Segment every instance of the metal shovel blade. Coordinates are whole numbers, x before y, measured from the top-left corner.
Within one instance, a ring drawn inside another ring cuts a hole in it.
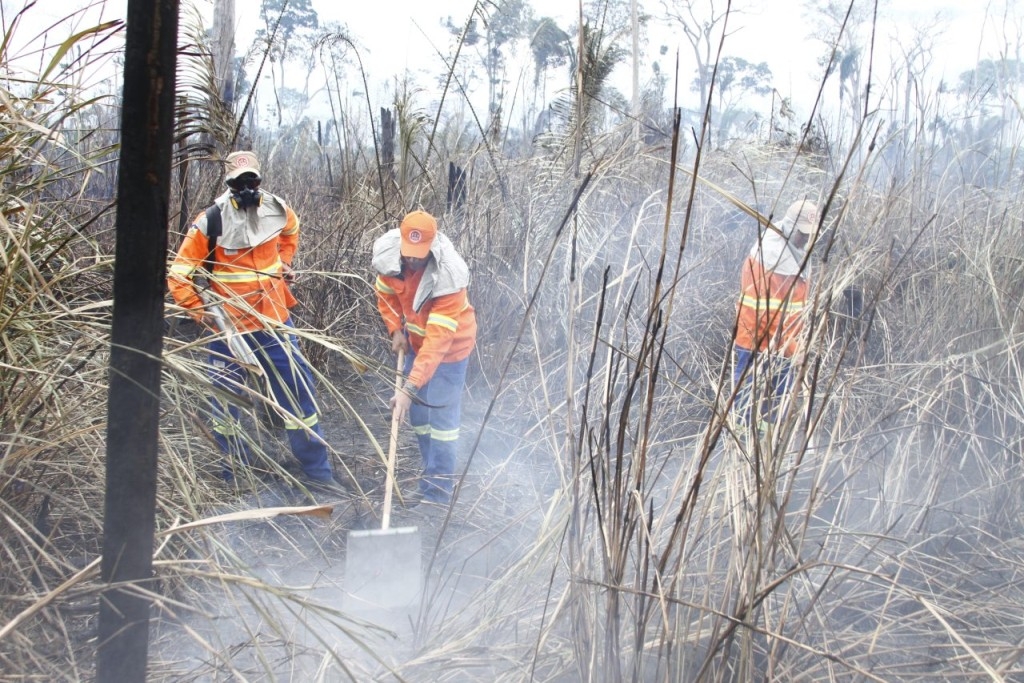
[[[349,532],[347,543],[345,563],[345,576],[346,606],[348,610],[362,613],[411,607],[417,605],[422,591],[421,558],[421,537],[416,526],[384,529],[354,530]]]
[[[346,551],[345,574],[346,606],[348,611],[368,615],[412,606],[418,603],[422,590],[420,535],[416,527],[391,528],[390,524],[392,492],[395,486],[394,475],[399,426],[398,413],[393,410],[386,473],[381,529],[354,530],[349,532]],[[399,351],[396,371],[396,386],[400,386],[405,352]]]

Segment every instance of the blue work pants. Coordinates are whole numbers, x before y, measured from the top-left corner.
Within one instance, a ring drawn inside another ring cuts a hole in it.
[[[792,365],[790,359],[779,354],[770,354],[766,352],[755,352],[735,345],[735,363],[733,373],[733,384],[736,395],[734,401],[734,413],[742,424],[754,425],[763,432],[768,424],[776,424],[792,381]]]
[[[309,367],[299,349],[296,337],[284,331],[262,331],[247,332],[241,336],[254,352],[265,374],[274,399],[289,414],[284,421],[290,448],[306,476],[316,481],[332,481],[332,470],[327,449],[319,426],[313,376]],[[250,447],[239,421],[239,408],[232,403],[214,398],[213,403],[213,429],[216,441],[227,457],[223,473],[226,480],[232,477],[235,466],[252,464]],[[213,339],[209,345],[211,370],[210,375],[215,386],[239,395],[240,387],[245,384],[246,370],[232,359],[226,342],[221,339]]]
[[[468,362],[468,358],[461,361],[440,364],[432,377],[417,393],[418,400],[414,400],[409,410],[409,418],[418,442],[423,468],[419,489],[425,500],[447,503],[454,489],[456,458],[461,416],[461,404]],[[411,371],[416,355],[410,352],[406,357],[405,370],[406,376]]]

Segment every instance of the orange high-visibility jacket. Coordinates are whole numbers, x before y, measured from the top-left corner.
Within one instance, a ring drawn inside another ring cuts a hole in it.
[[[798,348],[803,327],[802,313],[807,300],[809,287],[805,278],[797,275],[779,275],[766,270],[760,260],[752,256],[746,259],[741,269],[741,287],[735,343],[739,347],[750,350],[777,352],[790,358]]]
[[[417,358],[407,380],[419,388],[430,380],[441,362],[456,362],[467,358],[475,346],[476,330],[475,312],[468,299],[467,289],[463,288],[453,293],[426,299],[418,311],[414,309],[414,298],[424,273],[406,271],[403,278],[377,274],[375,287],[378,300],[378,307],[390,335],[404,327]]]
[[[297,303],[283,277],[284,263],[290,266],[297,249],[299,236],[299,221],[294,211],[281,199],[263,191],[260,206],[244,210],[236,209],[228,192],[217,198],[216,203],[221,208],[222,232],[217,241],[210,285],[215,293],[226,299],[224,308],[238,330],[243,332],[265,329],[268,321],[282,323],[290,317],[288,309]],[[203,305],[194,281],[195,270],[203,267],[209,252],[205,211],[198,216],[186,235],[170,268],[168,284],[172,296],[179,305],[195,311],[197,317]]]

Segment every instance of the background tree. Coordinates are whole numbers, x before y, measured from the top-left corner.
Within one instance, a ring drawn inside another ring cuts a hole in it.
[[[234,79],[235,0],[215,0],[213,14],[212,41],[211,39],[214,75],[220,97],[228,109],[232,108],[235,96]]]
[[[965,160],[979,183],[991,187],[1008,181],[1012,176],[1018,155],[1014,143],[1024,114],[1020,94],[1024,81],[1024,61],[1012,57],[981,60],[975,68],[961,73],[958,80],[957,92],[963,108],[963,123],[959,148],[971,158]]]
[[[313,46],[316,40],[314,32],[319,26],[318,15],[312,5],[312,0],[262,0],[260,8],[260,17],[265,27],[258,30],[256,38],[266,46],[271,64],[271,75],[274,82],[274,90],[278,121],[278,127],[283,123],[284,108],[280,99],[278,89],[286,83],[285,72],[288,61],[301,57],[307,62],[307,79],[312,67],[310,61],[315,53]]]
[[[717,99],[717,116],[712,119],[717,120],[716,127],[720,144],[729,136],[732,125],[739,119],[743,111],[752,112],[751,108],[742,104],[749,101],[750,96],[765,96],[772,92],[772,73],[766,62],[754,64],[740,57],[729,56],[721,59],[718,64],[716,89]],[[699,92],[701,75],[697,74],[691,85],[691,90]]]
[[[614,70],[625,58],[628,53],[619,43],[617,39],[625,36],[627,32],[621,31],[616,35],[609,35],[586,24],[582,28],[582,56],[575,50],[570,53],[570,63],[573,80],[573,93],[580,93],[580,100],[574,110],[578,118],[577,122],[584,134],[592,133],[603,124],[608,105],[613,105],[615,109],[621,112],[626,110],[626,103],[623,97],[610,86],[609,79]]]
[[[567,63],[571,46],[571,38],[567,32],[558,26],[554,19],[547,17],[543,17],[537,20],[533,21],[529,32],[530,38],[529,44],[533,57],[534,71],[533,86],[534,109],[537,110],[536,101],[538,91],[540,95],[540,110],[546,108],[546,88],[547,74],[549,69],[562,67]]]
[[[445,20],[445,26],[454,38],[461,41],[461,48],[477,48],[484,71],[487,89],[488,114],[487,127],[489,137],[495,142],[499,136],[502,124],[502,105],[506,80],[506,50],[514,50],[518,40],[529,36],[533,23],[532,7],[523,0],[495,0],[476,4],[473,15],[467,24],[456,24],[450,16]],[[473,77],[471,69],[463,78],[464,84]]]
[[[682,31],[691,49],[691,53],[696,65],[695,89],[699,97],[697,109],[687,109],[691,114],[696,114],[694,121],[699,122],[708,104],[719,44],[726,29],[728,14],[740,11],[731,7],[730,3],[702,0],[662,0],[665,17],[671,25],[677,25]]]
[[[894,180],[901,181],[909,176],[912,165],[924,170],[925,157],[932,158],[931,151],[935,150],[934,139],[928,144],[917,145],[918,140],[923,142],[927,135],[928,123],[935,120],[939,114],[938,107],[942,83],[929,87],[924,81],[924,75],[930,72],[934,56],[934,39],[942,31],[936,21],[925,25],[915,27],[911,38],[908,42],[898,41],[900,61],[893,64],[893,76],[894,88],[889,94],[892,100],[893,121],[898,122],[893,141],[882,153],[887,158]],[[923,177],[915,173],[914,177]]]
[[[973,69],[961,73],[958,80],[958,92],[969,101],[979,107],[991,107],[1001,112],[1005,107],[1005,102],[1014,100],[1019,89],[1024,83],[1024,61],[1018,59],[1000,58],[998,59],[984,59]]]
[[[864,35],[866,26],[871,19],[872,6],[845,0],[812,0],[805,4],[807,18],[814,27],[809,37],[824,44],[824,49],[817,63],[824,71],[824,79],[836,81],[841,117],[836,135],[842,140],[846,140],[858,130],[865,116],[864,99],[867,95],[864,87],[862,71],[865,67],[865,46],[869,44]]]
[[[640,138],[641,112],[641,96],[639,79],[640,59],[640,17],[638,0],[631,0],[631,8],[630,27],[632,39],[631,47],[632,87],[631,115],[633,119],[633,137],[634,145],[639,146]]]
[[[525,37],[531,23],[533,8],[524,0],[499,0],[495,2],[477,4],[477,11],[486,30],[482,33],[483,43],[483,63],[486,75],[488,92],[489,126],[492,140],[496,140],[502,125],[502,109],[506,79],[506,50],[514,51],[516,43],[519,39]]]
[[[667,140],[671,134],[672,118],[666,99],[666,95],[669,86],[668,79],[659,61],[654,61],[651,65],[651,77],[644,88],[641,98],[641,110],[640,117],[643,139],[648,145]],[[660,46],[660,53],[663,57],[667,52],[667,46]]]

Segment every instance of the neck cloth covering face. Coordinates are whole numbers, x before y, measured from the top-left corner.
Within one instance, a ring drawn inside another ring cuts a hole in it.
[[[789,236],[792,231],[792,222],[787,227],[785,218],[778,227],[785,234],[780,234],[771,228],[767,228],[763,231],[750,251],[750,257],[759,261],[763,266],[765,270],[779,275],[790,276],[799,274],[804,252],[789,243]]]

